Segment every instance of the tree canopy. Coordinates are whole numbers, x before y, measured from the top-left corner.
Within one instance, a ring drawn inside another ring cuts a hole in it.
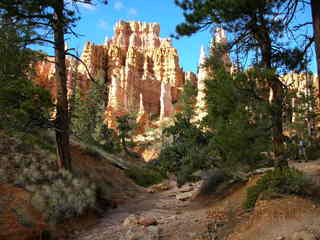
[[[298,46],[292,46],[293,40],[289,45],[289,40],[284,37],[290,30],[298,5],[302,1],[294,0],[274,0],[270,1],[260,0],[231,0],[227,1],[219,0],[176,0],[175,3],[183,10],[185,21],[176,27],[177,36],[188,36],[206,28],[213,27],[221,27],[231,33],[233,38],[228,47],[229,50],[237,49],[241,56],[257,56],[250,62],[254,66],[262,68],[262,72],[269,72],[263,78],[259,78],[263,85],[270,91],[269,98],[265,98],[270,104],[270,117],[272,121],[272,128],[273,150],[277,160],[277,165],[286,164],[282,159],[283,151],[283,122],[282,124],[284,91],[285,87],[281,81],[279,75],[293,70],[301,70],[301,64],[304,60],[306,50],[298,48]],[[306,49],[309,45],[305,45]]]
[[[79,17],[79,11],[77,11],[77,3],[93,4],[93,1],[87,0],[73,0],[69,1],[61,0],[54,1],[48,0],[35,0],[31,1],[17,0],[3,0],[0,4],[0,9],[4,18],[8,19],[11,24],[18,22],[26,26],[31,26],[35,31],[35,37],[25,42],[26,44],[31,43],[43,43],[43,42],[51,44],[54,49],[55,57],[55,78],[58,86],[55,123],[57,148],[59,157],[58,166],[62,168],[66,168],[71,170],[71,162],[69,137],[70,133],[70,127],[69,106],[67,96],[67,83],[66,58],[67,52],[65,49],[65,35],[70,34],[77,35],[73,30]],[[102,2],[107,3],[107,1]]]

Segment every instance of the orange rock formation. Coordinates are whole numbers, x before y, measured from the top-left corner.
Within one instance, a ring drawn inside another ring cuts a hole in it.
[[[110,127],[114,127],[116,117],[127,113],[132,114],[137,113],[139,117],[143,115],[144,123],[152,116],[159,116],[161,119],[172,115],[176,111],[173,104],[179,96],[181,89],[186,81],[191,81],[196,83],[196,76],[192,73],[185,73],[179,64],[179,59],[177,50],[173,47],[170,38],[159,38],[160,26],[156,23],[131,22],[119,21],[114,28],[115,34],[111,40],[106,39],[104,45],[96,45],[90,42],[85,44],[81,58],[88,68],[91,75],[95,76],[100,72],[104,73],[108,88],[108,102],[106,110],[106,121]],[[37,81],[52,91],[53,97],[57,93],[54,78],[54,64],[47,62],[42,62],[37,67],[38,76]],[[77,69],[79,82],[77,83],[83,91],[90,87],[91,82],[85,66],[78,63]],[[72,77],[76,63],[69,58],[67,63],[69,71],[69,93],[72,92]]]

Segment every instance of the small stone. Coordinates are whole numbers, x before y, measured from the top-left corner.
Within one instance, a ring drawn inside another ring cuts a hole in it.
[[[153,189],[147,189],[147,192],[150,193],[155,193],[155,190]]]
[[[193,187],[189,185],[188,185],[186,186],[185,186],[180,189],[179,188],[179,192],[183,193],[188,192],[189,192],[193,191]]]
[[[162,183],[154,185],[147,191],[156,192],[160,192],[169,190],[171,187],[169,183]]]
[[[124,220],[123,225],[124,227],[128,227],[133,226],[138,224],[138,218],[134,215],[132,215],[134,214],[130,215]]]
[[[138,221],[138,223],[144,226],[157,225],[158,223],[156,219],[157,218],[155,218],[152,216],[142,216]]]
[[[171,197],[176,197],[176,193],[170,193],[166,196]]]
[[[191,192],[185,192],[187,193],[183,193],[176,195],[176,199],[180,201],[185,201],[189,199],[193,196],[193,193]]]
[[[175,215],[172,216],[167,219],[168,220],[177,220],[179,218]]]

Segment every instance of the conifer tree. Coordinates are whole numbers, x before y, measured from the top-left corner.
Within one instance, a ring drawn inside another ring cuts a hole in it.
[[[107,88],[105,79],[105,75],[104,71],[99,71],[95,77],[95,82],[91,84],[89,90],[85,92],[77,85],[74,86],[74,96],[71,107],[71,126],[73,135],[74,135],[86,143],[98,145],[108,151],[113,151],[117,150],[116,135],[114,130],[107,127],[106,123],[104,123],[105,118],[105,114],[107,94]],[[75,78],[75,85],[77,81]]]
[[[185,22],[177,26],[176,31],[178,36],[191,35],[203,29],[211,27],[222,27],[233,35],[233,40],[230,44],[229,49],[230,50],[237,46],[244,57],[257,52],[257,58],[251,63],[261,68],[266,69],[262,72],[268,72],[263,80],[266,84],[266,88],[270,90],[270,117],[272,121],[272,134],[273,150],[275,157],[275,166],[286,166],[287,162],[283,158],[284,149],[283,138],[283,125],[282,120],[283,112],[284,86],[280,80],[279,75],[298,66],[303,56],[296,48],[288,48],[290,45],[283,37],[291,22],[293,13],[295,15],[295,8],[291,6],[296,1],[278,0],[267,1],[263,0],[207,0],[203,1],[193,0],[175,0],[176,4],[184,11]],[[291,61],[286,60],[291,59]]]
[[[129,150],[129,147],[135,146],[131,138],[130,137],[130,132],[131,132],[136,128],[135,119],[134,117],[129,115],[130,114],[125,114],[127,115],[120,116],[116,118],[117,124],[118,137],[125,153],[129,155],[129,156],[136,157],[137,155],[133,152]]]
[[[58,167],[65,168],[71,170],[70,142],[69,144],[70,127],[69,106],[67,96],[67,80],[66,63],[65,38],[66,33],[75,35],[73,28],[78,19],[77,12],[76,3],[92,4],[94,2],[90,0],[72,0],[68,1],[62,0],[58,0],[54,1],[50,0],[34,0],[30,1],[20,0],[2,0],[0,3],[0,8],[3,12],[4,17],[11,19],[14,24],[17,20],[27,26],[32,26],[36,31],[37,35],[26,43],[35,43],[39,42],[51,44],[54,49],[55,57],[55,77],[58,87],[56,109],[55,128],[58,157]],[[102,2],[107,3],[105,0]]]
[[[28,133],[32,132],[36,129],[48,127],[50,125],[49,118],[49,111],[52,106],[51,100],[49,92],[36,85],[32,80],[34,76],[34,62],[41,60],[41,54],[26,47],[25,42],[32,37],[32,27],[24,26],[19,23],[11,24],[9,19],[0,18],[0,128],[12,133]]]
[[[263,89],[257,87],[259,80],[265,74],[258,69],[253,68],[245,72],[239,72],[231,74],[224,66],[222,62],[218,65],[219,59],[211,55],[207,61],[207,67],[210,69],[208,78],[206,82],[206,100],[208,113],[204,120],[206,128],[213,132],[213,136],[210,140],[210,146],[211,152],[207,155],[213,157],[217,156],[216,160],[218,166],[223,169],[231,175],[237,176],[237,172],[242,169],[243,171],[268,163],[267,159],[261,153],[270,151],[270,138],[272,125],[269,116],[268,118],[269,108],[267,103],[263,98]]]

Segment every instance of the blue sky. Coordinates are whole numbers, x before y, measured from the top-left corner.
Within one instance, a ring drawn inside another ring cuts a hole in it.
[[[106,35],[110,38],[113,36],[113,27],[117,21],[121,20],[134,21],[155,22],[160,23],[160,37],[168,37],[175,32],[175,26],[184,20],[181,9],[174,4],[174,0],[162,0],[158,1],[138,0],[110,0],[108,5],[97,4],[96,6],[82,5],[79,8],[82,18],[74,31],[83,35],[76,39],[70,36],[68,43],[69,47],[76,48],[81,52],[85,41],[88,40],[92,41],[96,44],[103,44]],[[184,37],[178,40],[173,39],[173,46],[176,47],[179,53],[180,60],[180,64],[185,71],[196,71],[201,45],[207,46],[211,38],[210,34],[207,30],[206,32],[201,32],[190,37]]]
[[[184,20],[181,9],[174,4],[174,0],[160,0],[156,1],[144,0],[109,0],[109,5],[98,4],[94,6],[80,4],[79,8],[82,19],[78,23],[75,32],[82,35],[78,38],[71,37],[67,42],[70,47],[75,48],[81,52],[85,41],[89,40],[97,44],[103,44],[105,37],[113,38],[113,27],[117,21],[121,20],[132,21],[156,22],[160,24],[161,29],[160,33],[161,37],[168,37],[175,32],[175,26]],[[200,49],[201,45],[208,46],[211,36],[209,30],[195,34],[190,37],[184,37],[178,40],[173,39],[173,45],[178,51],[180,58],[180,64],[185,71],[196,71],[198,63]],[[306,8],[304,12],[299,13],[296,18],[297,22],[307,21],[311,19],[310,13],[310,9]],[[315,72],[316,68],[313,60],[311,66],[311,70]],[[310,27],[307,32],[312,33]]]

